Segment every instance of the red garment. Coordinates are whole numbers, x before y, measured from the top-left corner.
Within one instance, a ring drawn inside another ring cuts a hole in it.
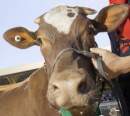
[[[109,0],[109,3],[112,4],[119,4],[128,3],[128,0]]]
[[[120,31],[119,29],[117,30],[120,37],[121,38],[125,39],[129,39],[130,41],[130,14],[129,16],[120,28]],[[128,4],[128,0],[109,0],[109,3],[112,4]]]
[[[130,56],[130,16],[128,16],[128,18],[126,20],[117,30],[118,33],[113,32],[109,33],[110,40],[111,42],[112,52],[118,55],[123,57],[124,56]],[[127,107],[124,107],[124,103],[121,101],[120,103],[122,107],[122,111],[125,111],[126,115],[129,116],[130,116],[130,88],[129,90],[130,84],[130,73],[128,73],[124,75],[120,75],[118,79],[119,85],[121,89],[125,102],[125,103]],[[109,0],[110,4],[128,4],[128,0]],[[117,36],[118,34],[119,36],[119,37]],[[121,66],[124,67],[126,66]],[[124,112],[123,113],[125,116]],[[125,109],[127,110],[124,110]]]

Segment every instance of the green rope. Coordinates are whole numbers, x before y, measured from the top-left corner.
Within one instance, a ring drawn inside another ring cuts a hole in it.
[[[61,115],[62,116],[72,116],[71,112],[68,110],[62,107],[61,107],[59,111],[60,111]]]
[[[60,107],[60,111],[59,109],[61,116],[72,116],[72,113],[68,110],[62,107],[61,109]],[[98,107],[96,112],[96,116],[100,116],[101,114],[99,107]]]
[[[96,111],[96,116],[100,116],[101,114],[100,108],[98,107]]]

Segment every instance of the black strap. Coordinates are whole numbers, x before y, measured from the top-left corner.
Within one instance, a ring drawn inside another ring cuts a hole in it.
[[[99,68],[99,73],[100,73],[102,77],[104,77],[105,82],[108,83],[112,90],[113,94],[115,97],[118,103],[119,108],[121,115],[122,116],[129,116],[128,109],[126,105],[126,103],[124,99],[124,97],[122,93],[121,89],[117,80],[117,79],[110,81],[107,79],[108,77],[104,70],[103,65],[103,63],[101,58],[100,56],[97,60],[98,70]]]
[[[113,79],[115,80],[112,80],[113,85],[112,90],[113,94],[115,97],[118,103],[119,108],[121,113],[121,116],[130,116],[128,110],[125,99],[124,98],[123,94],[117,79]]]
[[[130,0],[128,0],[128,4],[130,4]]]

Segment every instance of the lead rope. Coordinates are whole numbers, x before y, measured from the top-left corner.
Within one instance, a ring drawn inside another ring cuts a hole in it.
[[[99,56],[99,55],[91,53],[87,51],[83,51],[75,50],[74,48],[74,51],[80,54],[90,58],[96,58],[98,67],[99,77],[97,81],[95,82],[98,82],[96,86],[97,86],[97,93],[99,94],[98,97],[99,95],[99,100],[97,106],[96,112],[96,116],[99,116],[101,114],[100,111],[99,105],[100,105],[103,92],[106,85],[107,83],[109,87],[110,85],[111,90],[113,86],[113,85],[111,81],[108,80],[108,78],[107,74],[104,70],[103,65],[102,57]],[[99,91],[98,89],[99,87]]]
[[[102,62],[102,58],[99,56],[95,54],[91,53],[87,51],[80,51],[73,48],[66,48],[68,49],[64,49],[64,50],[60,52],[56,58],[55,62],[54,60],[53,68],[54,68],[55,64],[60,56],[65,52],[71,50],[72,50],[79,54],[89,58],[96,58],[97,59],[97,63],[99,71],[100,77],[99,79],[101,79],[100,82],[102,83],[100,83],[102,87],[101,88],[100,93],[101,93],[99,102],[98,103],[97,111],[99,108],[99,106],[101,102],[101,99],[104,88],[107,82],[109,86],[112,87],[112,83],[107,79],[107,76],[103,68]],[[71,112],[63,107],[61,107],[59,111],[61,115],[62,116],[72,116]],[[95,116],[100,116],[98,114]],[[53,69],[51,70],[53,71]]]
[[[108,83],[111,88],[112,91],[117,101],[121,115],[122,116],[129,116],[128,110],[125,102],[124,97],[122,93],[121,89],[116,79],[111,81],[110,81],[107,79],[108,77],[104,70],[103,65],[102,59],[100,57],[97,59],[97,63],[99,70],[99,72],[104,79],[105,82]],[[100,102],[98,105],[98,109],[100,104]]]
[[[112,86],[112,85],[110,81],[108,80],[106,72],[104,70],[102,62],[102,58],[100,56],[97,56],[96,60],[97,58],[97,63],[99,75],[99,79],[97,81],[97,86],[96,84],[97,88],[97,92],[99,95],[99,100],[97,106],[96,112],[96,116],[100,116],[101,115],[100,108],[101,99],[103,94],[104,88],[105,90],[106,82],[111,88]],[[102,86],[101,87],[101,88],[98,87]]]

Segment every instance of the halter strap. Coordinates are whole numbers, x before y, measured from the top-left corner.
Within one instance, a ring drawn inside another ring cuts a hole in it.
[[[56,63],[60,57],[63,53],[71,50],[75,52],[88,58],[96,58],[98,68],[98,72],[99,72],[101,79],[102,77],[104,81],[105,80],[108,84],[109,82],[109,85],[112,85],[111,81],[109,80],[108,79],[107,73],[104,71],[102,57],[96,54],[92,53],[88,51],[83,51],[72,48],[67,48],[63,50],[62,50],[57,56],[53,64],[51,73],[52,73]]]

